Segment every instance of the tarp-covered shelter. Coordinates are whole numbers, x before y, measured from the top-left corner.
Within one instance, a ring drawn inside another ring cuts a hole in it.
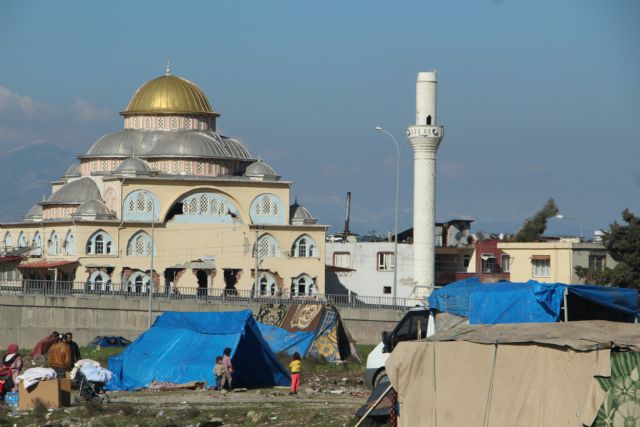
[[[475,277],[456,282],[434,291],[428,300],[430,308],[468,318],[470,324],[484,324],[538,322],[557,322],[563,317],[565,293],[567,298],[568,320],[584,320],[601,319],[621,321],[632,321],[636,318],[638,293],[636,289],[629,289],[590,285],[569,285],[558,283],[542,283],[535,281],[520,283],[510,282],[482,283]]]
[[[574,426],[637,425],[640,420],[640,388],[639,373],[640,325],[601,321],[578,321],[563,323],[540,323],[485,325],[459,325],[450,330],[441,332],[424,341],[401,342],[393,351],[386,363],[387,375],[398,394],[399,410],[398,426],[522,426]],[[632,419],[636,424],[623,423]]]
[[[109,368],[114,374],[112,380],[107,384],[107,388],[113,390],[133,390],[147,387],[154,380],[182,384],[194,381],[204,381],[210,385],[214,385],[213,371],[216,356],[222,355],[225,348],[231,348],[231,359],[234,366],[233,383],[235,387],[257,387],[286,386],[290,384],[290,376],[262,337],[250,310],[234,312],[166,312],[157,318],[152,327],[141,335],[119,355],[109,358]]]
[[[102,347],[102,348],[107,347],[125,347],[132,343],[131,341],[123,337],[119,336],[97,336],[87,344],[87,347],[93,348]]]
[[[256,317],[264,337],[275,353],[285,352],[291,355],[296,351],[302,356],[322,357],[328,361],[345,360],[350,356],[357,357],[355,346],[340,317],[338,310],[334,307],[317,304],[295,304],[291,305],[275,304],[262,304]]]

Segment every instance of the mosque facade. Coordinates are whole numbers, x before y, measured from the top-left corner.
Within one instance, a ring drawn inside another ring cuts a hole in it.
[[[64,173],[60,180],[52,182],[52,194],[45,200],[34,205],[21,222],[0,224],[0,249],[4,254],[1,268],[3,280],[65,282],[75,290],[107,292],[116,289],[128,292],[147,293],[152,282],[154,292],[196,292],[207,295],[213,292],[250,292],[261,295],[311,295],[324,292],[325,225],[318,225],[309,211],[296,202],[290,205],[291,182],[284,180],[265,162],[252,156],[239,140],[218,133],[215,126],[220,114],[214,111],[203,91],[190,81],[174,75],[167,69],[166,74],[142,84],[122,113],[125,129],[102,137]]]

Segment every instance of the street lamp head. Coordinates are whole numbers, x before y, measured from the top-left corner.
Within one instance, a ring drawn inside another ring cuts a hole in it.
[[[565,218],[563,214],[558,214],[557,213],[556,218],[560,219],[564,219]]]
[[[379,131],[383,131],[384,129],[382,127],[378,126],[376,126],[375,130]]]

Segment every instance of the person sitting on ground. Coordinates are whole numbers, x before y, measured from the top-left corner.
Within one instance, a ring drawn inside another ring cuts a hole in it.
[[[48,351],[53,344],[59,341],[60,334],[56,330],[48,336],[40,340],[35,346],[29,355],[33,358],[40,356],[46,356]]]
[[[72,357],[72,365],[74,365],[77,361],[82,359],[80,351],[78,344],[74,341],[73,340],[73,336],[71,332],[67,332],[65,335],[65,341],[69,346],[71,351]]]
[[[217,390],[222,390],[221,386],[222,380],[224,376],[225,371],[225,367],[223,366],[222,361],[223,360],[222,356],[217,356],[216,359],[216,363],[214,368],[215,388]]]
[[[48,353],[48,362],[51,368],[55,370],[59,378],[63,378],[66,377],[66,373],[72,369],[72,356],[71,349],[68,343],[66,342],[60,336],[60,340],[51,346]]]
[[[226,382],[229,389],[232,390],[232,375],[234,370],[231,361],[231,348],[225,348],[223,352],[222,364],[224,368],[224,372],[222,380],[220,390],[224,388]]]
[[[15,392],[18,388],[17,378],[20,374],[22,370],[23,364],[22,358],[19,352],[18,344],[10,344],[7,349],[6,353],[3,357],[0,366],[0,400],[4,400],[4,395],[8,392]]]
[[[292,360],[289,366],[291,373],[291,390],[289,395],[297,395],[300,381],[301,363],[301,358],[299,353],[295,352],[292,357]]]

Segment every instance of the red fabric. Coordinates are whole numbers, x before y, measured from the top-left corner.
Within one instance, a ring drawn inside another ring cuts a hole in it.
[[[46,355],[46,354],[51,346],[58,341],[58,338],[53,336],[48,336],[39,341],[34,348],[30,354],[30,356],[34,358],[42,355]]]
[[[297,393],[298,391],[300,380],[300,374],[298,373],[293,373],[291,376],[291,392],[293,393]]]
[[[19,348],[17,344],[11,344],[9,345],[8,345],[6,354],[13,354],[18,353]]]

